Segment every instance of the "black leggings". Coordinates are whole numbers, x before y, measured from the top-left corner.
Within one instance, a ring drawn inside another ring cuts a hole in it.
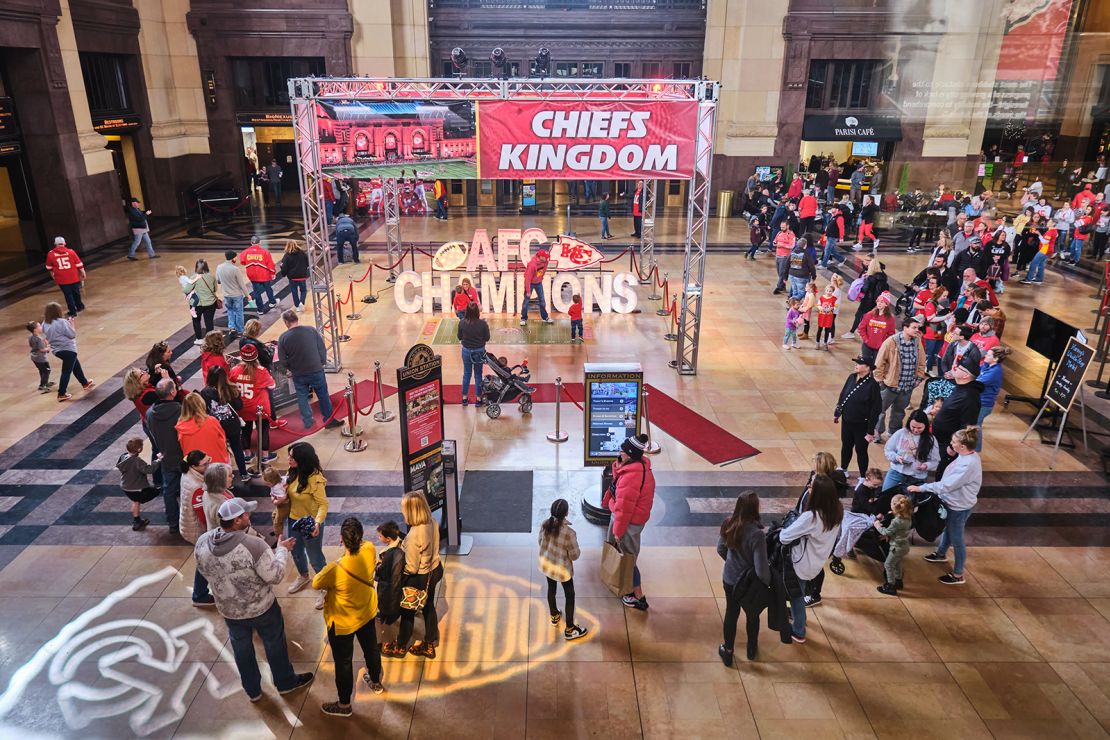
[[[869,431],[867,422],[851,422],[841,419],[841,469],[847,470],[852,458],[853,447],[855,451],[861,477],[865,474],[869,462],[868,443],[865,438]]]
[[[723,636],[725,649],[733,652],[736,635],[738,619],[742,608],[736,590],[736,584],[723,583],[726,600],[726,608],[723,623]],[[754,649],[757,645],[759,630],[759,612],[753,612],[744,610],[746,618],[746,630],[747,646]]]
[[[574,626],[575,593],[573,579],[569,579],[562,583],[565,600],[565,627],[568,629]],[[556,600],[557,587],[559,582],[547,577],[547,598],[551,615],[554,616],[558,611]]]
[[[214,320],[216,309],[216,304],[214,303],[207,306],[195,306],[196,316],[192,318],[192,323],[196,340],[202,340],[208,332],[212,331],[214,326]],[[203,320],[203,332],[202,329],[202,318]]]
[[[89,381],[84,374],[76,352],[68,350],[59,350],[54,353],[62,362],[60,379],[58,386],[58,396],[65,396],[71,375],[83,386],[87,385]]]
[[[371,619],[351,635],[335,635],[334,626],[328,628],[327,637],[332,650],[335,669],[335,679],[339,704],[350,705],[354,680],[353,662],[354,642],[357,637],[365,660],[369,677],[374,683],[380,683],[382,676],[382,664],[376,634],[375,620]]]
[[[425,625],[424,642],[435,645],[439,642],[438,616],[435,605],[435,590],[438,583],[443,578],[443,568],[441,564],[429,574],[423,575],[416,575],[412,574],[404,576],[403,585],[418,588],[422,587],[429,593],[422,613]],[[407,648],[412,637],[416,612],[408,609],[402,609],[397,645],[403,648]]]
[[[242,429],[242,446],[244,450],[252,450],[251,439],[255,421],[245,420]],[[270,452],[269,429],[269,423],[264,416],[263,420],[258,424],[260,437],[262,442],[262,448],[264,452]]]

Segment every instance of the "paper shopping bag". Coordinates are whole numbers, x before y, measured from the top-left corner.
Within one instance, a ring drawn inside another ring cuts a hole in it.
[[[602,554],[600,570],[600,578],[613,594],[618,596],[632,592],[632,573],[636,558],[631,554],[621,552],[613,543],[607,542],[602,545]]]

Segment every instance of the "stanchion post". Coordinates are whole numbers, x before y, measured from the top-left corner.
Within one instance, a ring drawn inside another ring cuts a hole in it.
[[[555,431],[546,435],[547,440],[554,443],[561,443],[568,440],[568,433],[561,430],[561,397],[563,384],[562,384],[561,376],[556,378],[555,382],[556,390],[555,413]]]
[[[347,419],[344,430],[340,430],[344,436],[352,437],[344,445],[344,449],[349,452],[359,452],[364,451],[367,447],[367,443],[357,435],[361,435],[361,429],[357,427],[356,416],[356,411],[354,407],[353,394],[353,388],[349,386],[344,392],[345,399],[347,406]],[[355,430],[350,434],[349,430]]]
[[[385,396],[382,384],[381,373],[381,365],[379,361],[375,361],[374,365],[375,369],[374,380],[380,402],[380,410],[373,415],[374,420],[378,422],[391,422],[395,417],[394,413],[386,409],[385,404]]]
[[[677,299],[672,300],[672,309],[673,310],[666,312],[671,315],[672,330],[664,334],[664,339],[667,341],[677,341],[678,337],[677,333],[674,330],[676,326],[675,318],[673,314],[677,303]]]
[[[643,413],[648,441],[645,447],[644,452],[651,455],[657,454],[662,451],[660,445],[652,440],[652,432],[649,413],[649,392],[646,387],[642,390],[643,404]]]
[[[354,303],[353,282],[349,280],[348,296],[351,300],[349,309],[351,313],[347,314],[345,318],[349,321],[353,321],[361,319],[361,315],[357,312],[356,312]]]
[[[332,290],[331,297],[336,309],[335,313],[339,324],[338,335],[336,338],[338,342],[346,342],[350,341],[351,337],[345,333],[343,321],[342,305],[337,296],[334,290]]]
[[[357,424],[357,411],[354,407],[353,401],[355,384],[353,371],[347,371],[347,387],[345,391],[348,407],[347,422],[341,430],[341,435],[345,437],[356,437],[361,436],[363,430]],[[361,451],[364,447],[356,449],[348,449],[348,451]]]
[[[264,411],[260,404],[256,409],[256,425],[257,441],[255,447],[254,467],[248,467],[248,472],[253,475],[260,476],[263,470],[263,424],[269,423],[264,417]]]
[[[649,279],[650,279],[650,291],[648,298],[650,300],[660,300],[661,296],[658,292],[658,287],[655,279],[659,273],[657,265],[650,269]]]
[[[373,286],[374,268],[373,264],[370,264],[368,272],[368,293],[364,301],[368,303],[376,303],[378,299],[374,293]]]
[[[659,316],[666,316],[670,314],[670,310],[664,305],[660,305],[662,306],[655,312]],[[663,274],[663,280],[665,286],[668,283],[669,273],[665,272]],[[655,296],[651,299],[656,299],[660,296]]]

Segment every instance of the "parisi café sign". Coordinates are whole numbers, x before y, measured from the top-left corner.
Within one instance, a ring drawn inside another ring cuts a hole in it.
[[[902,136],[900,120],[896,117],[867,113],[842,115],[806,115],[803,121],[803,140],[810,141],[864,140],[875,141],[901,140]]]

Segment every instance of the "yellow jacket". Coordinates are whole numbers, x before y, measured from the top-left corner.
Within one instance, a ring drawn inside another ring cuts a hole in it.
[[[322,473],[317,472],[310,475],[306,489],[301,491],[296,475],[290,475],[290,481],[286,487],[290,505],[289,520],[294,521],[305,516],[312,516],[317,524],[323,525],[328,509],[328,505],[326,493],[326,479]]]
[[[376,589],[373,585],[376,561],[376,551],[372,544],[364,541],[357,554],[346,553],[339,561],[326,565],[313,579],[312,588],[327,590],[324,607],[325,624],[329,629],[334,628],[336,635],[351,635],[376,616],[378,610]]]

